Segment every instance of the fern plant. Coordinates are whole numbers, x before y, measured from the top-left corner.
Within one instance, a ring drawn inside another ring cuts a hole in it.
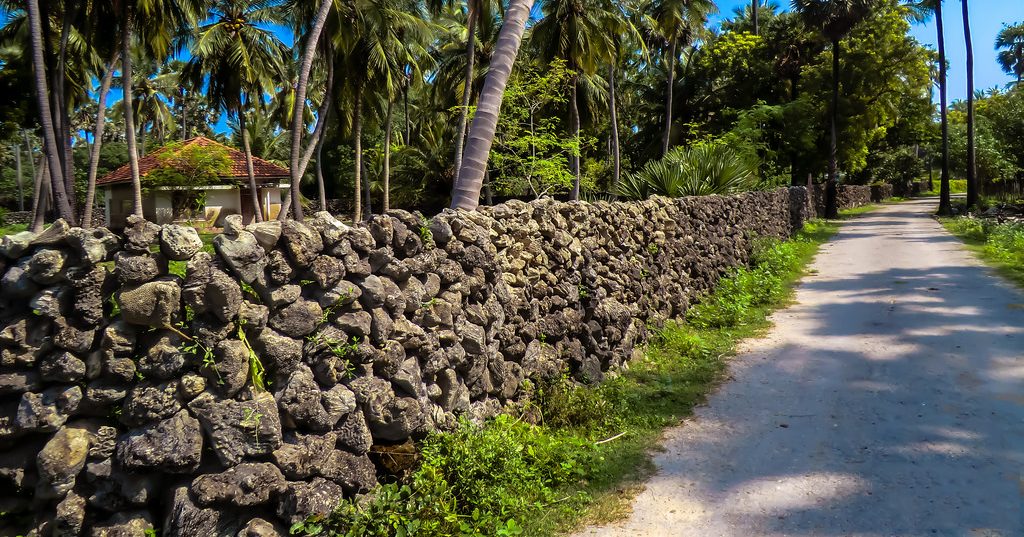
[[[652,195],[674,197],[725,194],[754,189],[757,184],[756,164],[723,143],[710,142],[672,149],[662,160],[650,162],[638,171],[624,177],[619,186],[619,195],[626,199],[643,199]]]

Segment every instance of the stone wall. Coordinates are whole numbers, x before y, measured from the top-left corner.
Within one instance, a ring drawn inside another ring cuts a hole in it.
[[[872,203],[872,187],[868,185],[852,185],[840,184],[837,188],[837,205],[839,209],[844,209],[853,208],[866,205]],[[811,192],[816,215],[825,215],[825,184],[815,184]]]
[[[0,512],[27,514],[38,535],[142,535],[145,528],[160,527],[165,535],[273,535],[311,514],[328,512],[341,499],[374,487],[379,471],[369,453],[454,425],[459,415],[480,421],[519,401],[523,379],[568,373],[593,383],[628,359],[650,326],[679,315],[732,268],[746,263],[755,237],[788,237],[812,212],[804,187],[735,195],[619,203],[511,202],[472,213],[445,212],[428,221],[413,213],[395,211],[353,228],[322,212],[303,223],[271,222],[243,227],[232,217],[210,254],[192,228],[133,220],[120,237],[104,229],[78,230],[59,222],[40,234],[25,233],[3,238],[0,252]]]
[[[872,202],[880,202],[893,197],[894,188],[892,184],[885,183],[875,184],[870,185],[870,194]]]

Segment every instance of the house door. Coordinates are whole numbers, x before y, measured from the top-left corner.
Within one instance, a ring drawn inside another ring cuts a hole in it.
[[[240,191],[240,206],[243,223],[247,225],[255,221],[251,190],[247,188],[242,188]]]

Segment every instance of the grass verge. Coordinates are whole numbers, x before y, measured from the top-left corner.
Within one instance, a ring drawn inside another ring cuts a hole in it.
[[[665,427],[679,424],[722,378],[726,362],[740,340],[756,335],[769,326],[767,315],[790,300],[792,288],[820,246],[838,230],[838,222],[813,221],[790,241],[761,241],[756,245],[751,266],[738,269],[689,312],[685,321],[671,323],[655,333],[642,358],[634,361],[620,374],[596,386],[582,386],[565,379],[526,388],[532,395],[517,416],[502,415],[481,427],[465,423],[454,432],[431,435],[421,443],[420,464],[403,482],[384,484],[363,500],[346,502],[328,519],[306,521],[293,527],[294,534],[368,536],[408,536],[554,535],[585,523],[602,522],[619,518],[628,512],[628,502],[651,471],[650,452]],[[870,206],[843,213],[849,217],[878,207]]]
[[[962,240],[969,249],[977,254],[979,258],[996,269],[999,273],[1024,289],[1024,223],[998,223],[991,220],[967,217],[938,218],[948,231]]]

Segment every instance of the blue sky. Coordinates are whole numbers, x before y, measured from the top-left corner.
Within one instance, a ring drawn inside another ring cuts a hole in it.
[[[1002,87],[1013,80],[1001,70],[996,62],[996,53],[994,46],[996,35],[1004,24],[1024,22],[1024,0],[970,0],[970,18],[975,65],[975,88],[980,90],[998,86]],[[946,0],[943,5],[945,45],[949,68],[947,72],[948,97],[951,101],[966,99],[966,52],[962,18],[961,4],[959,0]],[[935,48],[936,31],[933,19],[924,24],[915,25],[910,33],[920,42]],[[715,18],[732,17],[734,8],[750,4],[747,0],[719,0],[720,15]],[[777,1],[779,5],[788,9],[789,1]]]

